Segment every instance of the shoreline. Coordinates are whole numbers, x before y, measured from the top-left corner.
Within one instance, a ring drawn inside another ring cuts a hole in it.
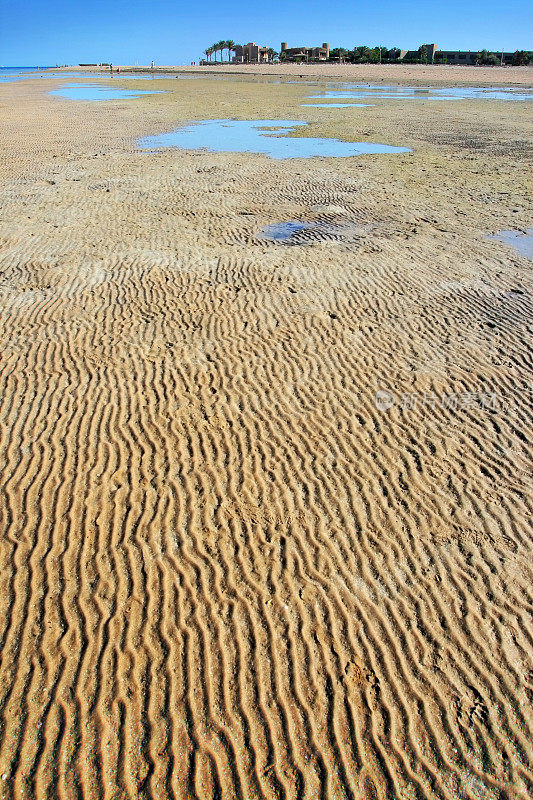
[[[384,65],[364,64],[307,64],[237,65],[226,64],[206,66],[167,65],[152,67],[148,66],[118,65],[113,67],[113,75],[118,68],[123,73],[130,74],[152,72],[156,74],[193,74],[202,75],[221,74],[229,76],[266,77],[286,77],[292,79],[308,78],[317,79],[329,79],[366,82],[394,81],[400,84],[405,83],[416,85],[431,83],[438,86],[457,85],[469,86],[486,85],[496,86],[501,85],[533,86],[533,67],[494,67],[388,64]],[[90,74],[109,74],[109,68],[93,67],[74,66],[55,68],[55,72],[68,72],[74,70]]]

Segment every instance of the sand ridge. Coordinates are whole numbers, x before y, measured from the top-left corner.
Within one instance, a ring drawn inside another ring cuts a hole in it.
[[[531,224],[530,121],[524,105],[467,103],[411,106],[384,103],[351,116],[299,108],[305,88],[270,85],[197,80],[173,82],[167,95],[92,106],[50,98],[32,81],[1,86],[0,187],[1,340],[0,381],[1,536],[0,793],[5,798],[380,798],[526,798],[531,794],[532,669],[528,322],[532,313],[530,262],[484,234]],[[308,118],[313,133],[411,146],[412,155],[276,162],[260,155],[135,151],[135,140],[186,120],[244,116]],[[294,247],[263,241],[256,234],[267,224],[290,219],[355,226],[359,235],[336,241],[316,226]],[[387,412],[375,407],[376,391],[391,390],[397,401]],[[402,408],[402,395],[420,398],[416,408]],[[480,405],[481,394],[498,397],[494,408]]]

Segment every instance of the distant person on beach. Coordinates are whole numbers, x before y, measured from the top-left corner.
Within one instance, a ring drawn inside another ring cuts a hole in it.
[[[152,70],[154,67],[154,61],[152,60],[151,65]]]

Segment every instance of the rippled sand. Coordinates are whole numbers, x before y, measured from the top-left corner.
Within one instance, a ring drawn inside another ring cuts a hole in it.
[[[7,798],[258,798],[374,800],[397,798],[525,800],[532,794],[531,744],[533,681],[531,608],[530,377],[531,261],[486,234],[531,227],[530,107],[520,103],[382,103],[360,110],[300,108],[308,87],[225,80],[157,81],[168,93],[129,101],[83,104],[46,95],[59,82],[42,80],[0,85],[0,340],[1,589],[0,594],[0,796]],[[343,159],[271,160],[264,155],[136,151],[135,139],[171,130],[182,120],[234,118],[309,120],[308,134],[410,147],[413,153]],[[262,227],[285,221],[313,222],[289,245],[259,237]],[[393,407],[380,411],[375,402],[377,391],[392,393]]]

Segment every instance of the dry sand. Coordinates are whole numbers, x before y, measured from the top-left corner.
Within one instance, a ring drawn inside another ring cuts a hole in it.
[[[1,538],[0,796],[4,798],[113,798],[413,800],[525,800],[532,795],[531,741],[533,689],[529,465],[531,262],[484,235],[502,229],[531,227],[531,105],[501,102],[379,102],[375,108],[346,110],[301,109],[305,87],[253,81],[174,80],[157,82],[169,94],[89,106],[45,95],[58,81],[24,81],[0,86],[0,310],[2,315],[0,372]],[[410,146],[413,154],[339,159],[273,161],[262,155],[135,151],[135,137],[170,129],[183,120],[214,117],[310,119],[309,134]],[[338,222],[352,233],[336,241],[315,228],[292,247],[257,240],[261,226],[287,220]],[[401,407],[401,394],[461,395],[457,407]],[[376,409],[375,392],[390,389],[398,401],[388,412]],[[480,392],[498,395],[496,409],[481,408]]]

